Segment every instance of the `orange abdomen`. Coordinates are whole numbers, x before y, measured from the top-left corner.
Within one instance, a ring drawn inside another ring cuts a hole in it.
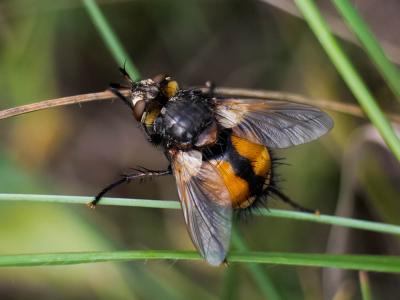
[[[229,144],[224,154],[220,158],[213,161],[229,192],[231,199],[233,208],[242,209],[250,207],[259,196],[261,196],[269,184],[271,176],[271,159],[269,151],[265,146],[253,143],[245,139],[231,135],[229,140]]]

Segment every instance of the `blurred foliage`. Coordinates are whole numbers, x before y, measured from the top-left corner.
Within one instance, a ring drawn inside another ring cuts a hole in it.
[[[185,86],[201,84],[207,80],[214,80],[218,85],[281,90],[346,102],[356,102],[304,22],[260,1],[221,0],[155,1],[101,0],[102,10],[144,77],[166,72],[174,76]],[[2,121],[0,128],[0,192],[94,195],[121,172],[138,165],[158,169],[168,164],[160,152],[148,144],[124,106],[117,102],[102,102],[45,111]],[[117,66],[90,20],[80,1],[20,0],[2,0],[0,4],[0,109],[50,98],[102,90],[111,82],[121,81]],[[230,294],[226,287],[235,284],[236,298],[263,299],[262,294],[243,266],[239,266],[229,275],[224,268],[214,269],[202,263],[151,262],[147,263],[109,264],[0,270],[0,299],[52,298],[67,299],[85,298],[98,299],[215,299],[222,295],[228,300]],[[102,207],[93,212],[81,207],[50,204],[20,204],[0,203],[0,252],[5,253],[123,249],[193,249],[180,212],[117,207]],[[326,213],[334,214],[338,206],[340,178],[347,169],[340,164],[343,154],[352,144],[351,133],[366,120],[331,114],[335,119],[335,129],[317,142],[282,151],[276,151],[275,156],[285,158],[286,165],[277,166],[282,188],[292,198],[306,206],[315,207]],[[354,199],[358,217],[398,223],[399,168],[388,151],[376,151],[366,146],[351,155],[356,160],[367,149],[355,176]],[[329,247],[330,231],[329,227],[280,219],[252,218],[238,226],[252,250],[315,252],[333,251]],[[319,299],[330,293],[356,298],[360,296],[357,273],[348,275],[332,289],[328,287],[329,274],[318,268],[263,267],[283,299]],[[350,43],[343,43],[344,47],[385,109],[399,112],[393,96],[361,49]],[[173,177],[148,182],[131,184],[114,191],[114,195],[159,199],[178,199]],[[384,237],[380,235],[357,235],[358,251],[399,254],[399,241],[392,238],[377,249],[375,243]],[[369,274],[372,292],[392,300],[398,278],[390,275]],[[270,201],[267,205],[283,207],[281,203]],[[336,244],[352,242],[337,240]],[[397,31],[394,26],[386,31]]]

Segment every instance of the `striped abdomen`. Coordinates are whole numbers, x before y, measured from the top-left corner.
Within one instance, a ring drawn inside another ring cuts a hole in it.
[[[229,191],[232,203],[232,207],[236,209],[242,209],[250,207],[258,197],[262,195],[264,190],[269,185],[271,174],[271,159],[269,151],[265,146],[253,143],[245,139],[229,134],[225,136],[224,141],[220,141],[225,147],[221,148],[218,154],[218,147],[214,146],[208,154],[207,152],[204,158],[215,166]]]

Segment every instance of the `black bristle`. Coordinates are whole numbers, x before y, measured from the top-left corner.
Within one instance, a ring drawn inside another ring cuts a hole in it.
[[[298,204],[292,200],[281,191],[281,183],[285,181],[276,170],[278,165],[290,165],[284,162],[285,159],[281,157],[275,157],[275,154],[270,151],[271,163],[271,174],[270,178],[269,183],[266,183],[265,187],[250,206],[244,209],[236,209],[235,212],[236,212],[235,217],[239,220],[244,221],[248,221],[249,218],[263,208],[268,210],[268,203],[271,198],[278,199],[288,204],[292,207],[298,210],[308,212],[315,213],[315,210],[309,209],[302,206]]]

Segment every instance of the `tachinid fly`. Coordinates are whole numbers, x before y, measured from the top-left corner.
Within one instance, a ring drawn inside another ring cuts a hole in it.
[[[332,128],[333,122],[329,116],[317,108],[307,105],[284,101],[215,97],[212,87],[208,93],[197,89],[180,89],[176,81],[167,76],[163,76],[134,82],[123,68],[121,70],[130,86],[111,85],[110,90],[130,107],[135,118],[141,125],[150,142],[161,147],[170,164],[167,170],[158,171],[138,169],[110,185],[100,192],[89,205],[95,206],[105,193],[120,184],[135,179],[168,175],[174,175],[188,231],[195,246],[209,264],[217,266],[225,261],[229,246],[233,213],[254,207],[269,193],[273,193],[296,208],[303,208],[293,202],[275,187],[270,149],[285,148],[309,142],[320,137]],[[130,94],[126,97],[120,92],[120,88],[130,88]]]

